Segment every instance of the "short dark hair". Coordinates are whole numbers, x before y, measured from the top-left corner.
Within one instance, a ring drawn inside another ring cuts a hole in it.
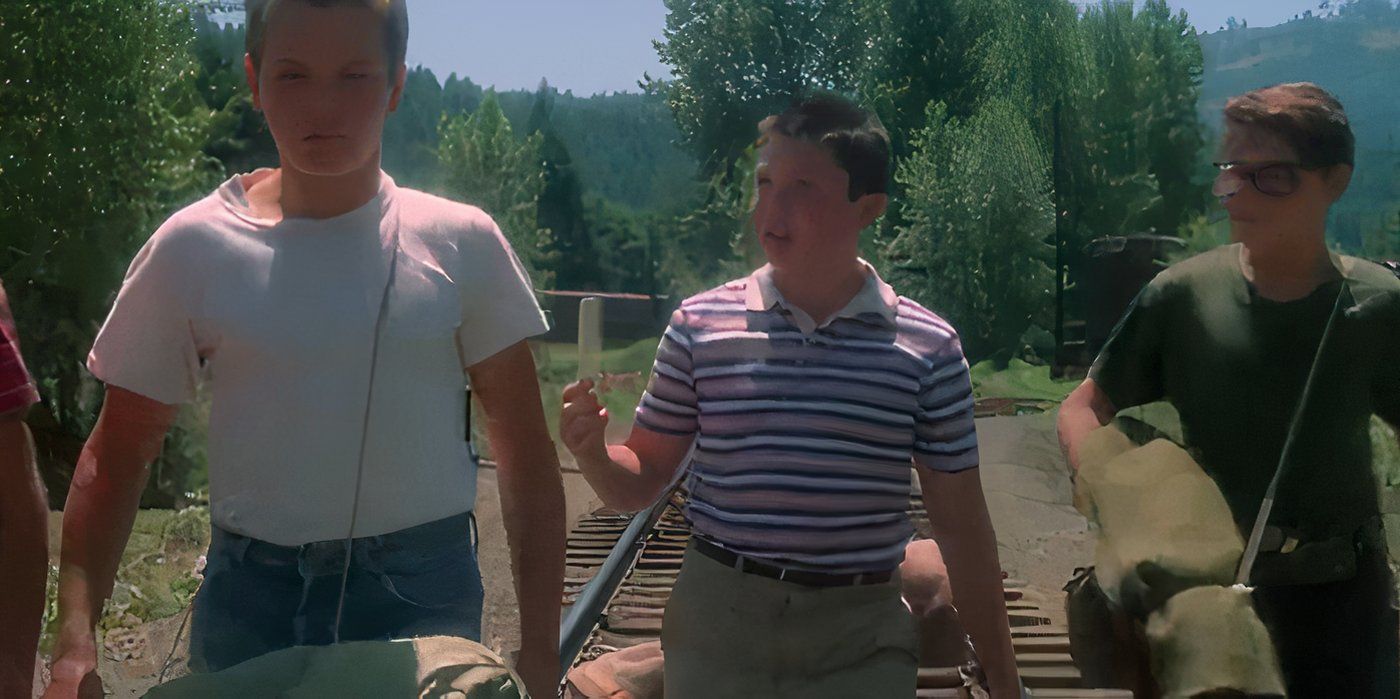
[[[1309,167],[1325,167],[1339,164],[1354,165],[1355,138],[1342,105],[1336,97],[1314,83],[1298,82],[1268,86],[1231,98],[1223,109],[1226,121],[1263,130],[1276,136],[1293,149],[1302,164]]]
[[[405,63],[408,34],[408,23],[406,0],[246,0],[245,49],[251,58],[255,70],[260,70],[262,54],[268,20],[278,5],[295,1],[318,7],[327,7],[348,5],[365,7],[375,11],[382,17],[385,52],[389,76],[392,81],[398,67]]]
[[[848,198],[853,202],[868,194],[883,194],[888,192],[890,153],[890,140],[887,132],[874,112],[838,95],[822,94],[800,100],[780,114],[765,118],[759,125],[761,145],[773,133],[822,146],[849,176]]]

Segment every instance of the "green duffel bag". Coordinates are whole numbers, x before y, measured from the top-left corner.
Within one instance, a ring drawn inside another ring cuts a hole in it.
[[[277,697],[287,699],[393,698],[426,699],[449,697],[456,699],[527,699],[522,683],[497,655],[478,643],[454,637],[426,637],[409,640],[352,642],[323,646],[298,646],[263,655],[218,672],[190,675],[150,689],[144,699],[250,699],[254,697]]]

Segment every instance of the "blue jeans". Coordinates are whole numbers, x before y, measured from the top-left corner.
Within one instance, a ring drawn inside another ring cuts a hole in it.
[[[196,672],[215,672],[263,654],[297,645],[324,645],[332,643],[346,549],[345,540],[314,542],[298,546],[282,546],[232,533],[214,526],[203,581],[193,603],[189,667]],[[480,641],[483,589],[476,557],[475,521],[471,511],[384,535],[352,539],[349,549],[351,558],[340,631],[341,641],[378,640],[434,635],[449,635]]]

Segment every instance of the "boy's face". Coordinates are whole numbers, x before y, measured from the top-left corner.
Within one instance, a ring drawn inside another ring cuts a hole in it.
[[[379,156],[384,120],[397,106],[405,75],[399,65],[391,82],[384,47],[382,17],[367,7],[336,5],[322,8],[295,1],[280,3],[267,22],[260,68],[256,75],[249,57],[245,62],[255,106],[262,110],[276,143],[282,166],[318,176],[337,176],[363,168]]]
[[[1335,171],[1299,168],[1297,155],[1287,143],[1270,132],[1252,126],[1228,122],[1219,157],[1222,164],[1234,164],[1218,174],[1214,190],[1229,214],[1232,240],[1257,248],[1291,244],[1281,235],[1301,221],[1324,220],[1329,207],[1345,189],[1349,175],[1348,166],[1333,166]]]
[[[760,151],[755,173],[757,200],[752,218],[755,230],[769,262],[776,268],[794,270],[830,269],[832,262],[856,257],[859,233],[885,211],[886,195],[868,194],[853,202],[848,199],[849,176],[821,146],[773,132]]]

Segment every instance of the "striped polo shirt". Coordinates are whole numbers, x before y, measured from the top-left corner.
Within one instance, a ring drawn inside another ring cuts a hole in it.
[[[819,327],[800,309],[787,304],[772,282],[770,267],[685,300],[675,312],[660,343],[651,380],[636,412],[637,425],[661,434],[698,437],[687,485],[691,494],[685,511],[696,533],[731,551],[786,567],[832,573],[879,571],[897,567],[913,531],[907,516],[912,461],[935,471],[954,472],[977,467],[978,457],[969,371],[955,330],[945,321],[911,300],[898,296],[866,263],[867,283],[848,305]]]

